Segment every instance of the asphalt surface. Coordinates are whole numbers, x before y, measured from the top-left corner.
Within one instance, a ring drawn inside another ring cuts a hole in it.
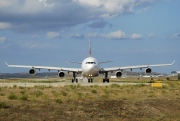
[[[13,83],[9,83],[1,82],[0,85],[0,87],[13,87],[15,85],[19,87],[19,86],[23,87],[27,87],[42,86],[48,86],[59,87],[63,87],[67,85],[76,85],[87,86],[91,86],[95,85],[100,86],[109,86],[113,84],[117,84],[121,86],[126,85],[133,85],[142,84],[140,83],[132,83],[116,82],[111,82],[107,83],[99,82],[90,83],[84,82],[74,83],[66,82],[50,83],[43,83],[45,82],[41,83],[31,83],[23,82]],[[149,83],[142,83],[145,84],[149,85]]]

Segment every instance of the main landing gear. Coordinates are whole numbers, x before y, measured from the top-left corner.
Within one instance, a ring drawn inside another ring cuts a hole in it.
[[[73,76],[72,83],[76,82],[77,83],[78,83],[78,79],[76,79],[77,73],[75,72],[73,72]]]
[[[108,74],[108,72],[103,73],[105,74],[105,78],[103,79],[103,83],[107,82],[108,83],[109,83]]]

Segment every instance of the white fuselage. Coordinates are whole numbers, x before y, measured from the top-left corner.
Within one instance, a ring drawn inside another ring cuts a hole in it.
[[[87,57],[89,58],[85,58],[82,63],[81,67],[82,71],[82,76],[86,77],[90,77],[91,79],[91,77],[95,77],[99,75],[99,64],[97,60],[98,59],[96,59],[92,57]]]

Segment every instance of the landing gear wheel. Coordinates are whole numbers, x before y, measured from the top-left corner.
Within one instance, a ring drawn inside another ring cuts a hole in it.
[[[105,78],[103,79],[103,83],[107,82],[108,83],[109,83],[108,74],[108,72],[103,73],[105,74]]]
[[[105,82],[109,83],[109,79],[103,79],[103,83],[105,83]]]
[[[92,78],[88,78],[88,83],[93,83],[93,79]]]
[[[93,79],[91,79],[91,83],[93,83]]]
[[[76,82],[77,83],[78,83],[78,79],[76,79],[77,73],[75,72],[73,72],[73,76],[72,83]]]

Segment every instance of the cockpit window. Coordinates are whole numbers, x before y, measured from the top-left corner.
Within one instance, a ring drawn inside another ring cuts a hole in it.
[[[94,62],[86,62],[86,64],[97,64]]]

